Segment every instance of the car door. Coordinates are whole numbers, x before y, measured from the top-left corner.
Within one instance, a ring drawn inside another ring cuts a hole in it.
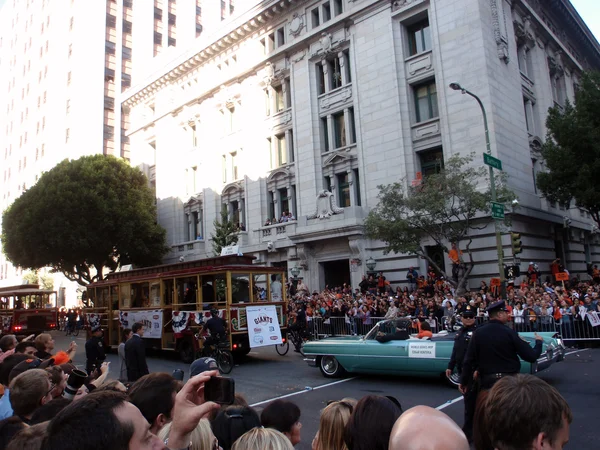
[[[382,343],[374,339],[362,340],[362,345],[358,345],[358,356],[359,354],[358,369],[362,372],[368,373],[391,374],[403,374],[406,370],[407,348],[407,341],[403,340],[394,340]]]

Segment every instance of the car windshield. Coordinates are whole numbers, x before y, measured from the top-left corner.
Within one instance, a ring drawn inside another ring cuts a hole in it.
[[[406,319],[391,319],[389,320],[384,320],[377,323],[367,334],[364,339],[367,340],[371,340],[375,339],[378,333],[381,332],[385,334],[392,334],[396,333],[398,327],[402,326],[406,329]]]

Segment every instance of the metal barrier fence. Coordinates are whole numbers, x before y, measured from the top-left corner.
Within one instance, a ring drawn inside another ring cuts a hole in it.
[[[518,318],[508,321],[508,326],[518,332],[558,332],[566,340],[600,340],[600,326],[593,326],[591,321],[587,317],[583,321],[580,315],[575,316],[563,316],[558,322],[552,316],[539,316],[533,320],[528,317]],[[360,335],[365,335],[379,322],[386,319],[382,317],[359,318],[339,317],[331,317],[327,319],[317,317],[308,320],[308,328],[312,338],[316,340],[327,337]],[[427,320],[434,333],[444,330],[452,330],[454,326],[461,326],[457,319],[444,317],[440,322],[433,318]],[[476,317],[476,325],[482,325],[488,321],[489,317]]]

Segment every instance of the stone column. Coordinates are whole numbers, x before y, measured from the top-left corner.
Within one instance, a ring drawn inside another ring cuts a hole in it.
[[[321,61],[322,68],[323,67],[325,92],[329,92],[331,89],[331,84],[329,76],[329,69],[326,58]]]
[[[350,145],[351,141],[352,143],[352,138],[351,134],[352,132],[351,128],[352,124],[351,125],[350,117],[349,108],[345,108],[344,111],[345,136],[346,146]]]
[[[350,195],[350,202],[351,206],[357,206],[356,188],[354,185],[354,174],[353,170],[349,169],[351,170],[347,170],[348,180]],[[338,206],[342,206],[340,205],[338,204]]]

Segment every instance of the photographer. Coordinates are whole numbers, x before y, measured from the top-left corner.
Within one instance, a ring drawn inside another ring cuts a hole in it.
[[[86,370],[90,375],[97,369],[99,369],[101,364],[106,358],[103,340],[103,332],[100,326],[96,325],[91,330],[92,337],[85,343],[86,360],[87,358],[86,366]]]

